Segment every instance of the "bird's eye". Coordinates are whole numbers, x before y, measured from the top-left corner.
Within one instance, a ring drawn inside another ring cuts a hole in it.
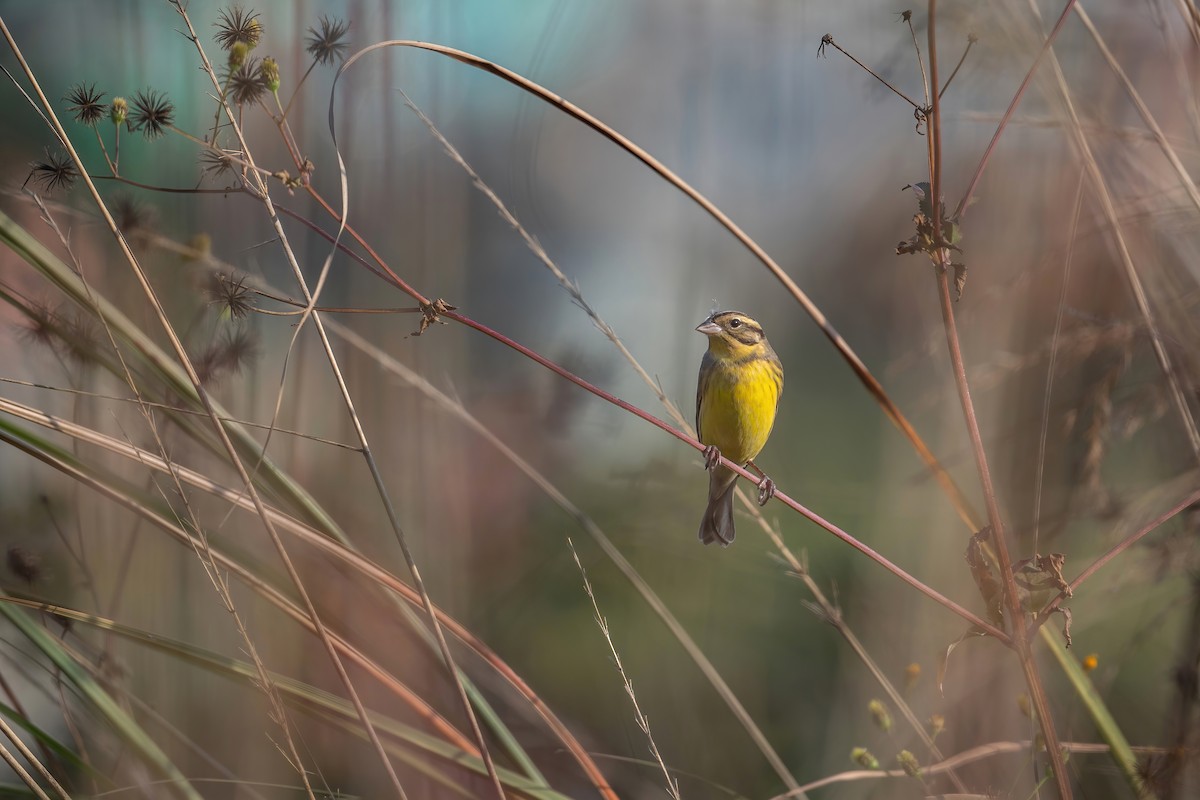
[[[739,318],[735,318],[730,321],[729,326],[731,328],[738,328],[742,326],[742,322]]]

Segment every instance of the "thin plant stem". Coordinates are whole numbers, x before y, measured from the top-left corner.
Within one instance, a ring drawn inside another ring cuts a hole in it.
[[[70,800],[70,795],[54,777],[31,750],[26,745],[17,733],[0,714],[0,730],[13,744],[27,762],[32,765],[39,774],[50,786],[62,800]]]
[[[931,88],[925,64],[912,20],[911,12],[906,12],[905,21],[910,31],[921,75],[926,109],[930,106],[930,96]]]
[[[1058,345],[1066,304],[1066,298],[1069,286],[1079,219],[1083,201],[1084,174],[1081,170],[1074,201],[1071,227],[1068,236],[1062,281],[1057,304],[1055,324],[1051,340],[1047,369],[1046,386],[1043,399],[1035,481],[1033,520],[1032,551],[1038,553],[1039,541],[1046,445],[1047,441],[1052,395],[1055,378],[1055,368],[1058,352]]]
[[[601,613],[589,579],[572,541],[568,536],[567,542],[581,577],[585,591],[591,603],[594,613],[594,618],[607,644],[614,663],[634,710],[636,724],[646,737],[651,754],[661,770],[665,781],[668,795],[676,800],[681,800],[677,781],[673,778],[662,757],[651,732],[649,722],[642,711],[636,697],[632,683],[626,673],[618,652],[611,636],[607,621]]]
[[[450,404],[450,410],[488,439],[536,482],[570,514],[576,516],[672,631],[735,714],[789,788],[797,788],[791,774],[715,669],[661,602],[603,534],[552,486],[463,409],[403,366],[348,330],[342,337],[375,353],[375,359],[392,370],[443,405]],[[495,207],[500,215],[518,234],[532,253],[552,274],[576,304],[616,348],[656,397],[679,428],[691,435],[696,433],[688,420],[585,297],[577,284],[570,281],[538,241],[424,112],[401,90],[405,103],[438,141],[451,159],[465,172],[474,184]],[[914,713],[804,567],[765,518],[760,508],[739,485],[736,491],[744,506],[804,584],[829,620],[836,620],[835,626],[938,760],[943,757]],[[949,775],[958,790],[966,793],[966,787],[954,772]]]
[[[560,376],[602,399],[639,417],[699,451],[703,451],[705,446],[692,437],[637,407],[590,383],[501,333],[457,311],[444,309],[437,312],[437,317],[457,322],[484,334],[531,359]],[[790,497],[781,491],[777,491],[774,497],[875,561],[914,588],[1005,644],[1010,641],[1009,635],[920,581],[866,545]],[[758,477],[740,465],[722,458],[720,463],[755,483],[759,481]],[[335,237],[301,216],[292,212],[293,217],[305,224],[316,234],[334,243]],[[366,265],[366,259],[337,242],[337,247],[350,257]],[[385,263],[379,260],[382,269],[392,275]],[[348,225],[345,230],[350,233],[351,229]]]
[[[379,43],[355,53],[340,68],[331,90],[330,105],[331,114],[338,80],[361,57],[379,48],[395,46],[422,49],[444,56],[496,76],[529,93],[579,121],[623,149],[684,194],[734,236],[785,288],[801,306],[843,358],[889,419],[910,442],[929,471],[947,495],[964,523],[973,530],[979,527],[975,513],[966,497],[880,383],[816,305],[764,249],[706,197],[634,142],[586,111],[536,83],[497,64],[470,53],[441,45],[412,40],[392,40]],[[430,302],[405,282],[394,276],[400,288],[422,303]],[[383,263],[374,252],[369,250],[378,263]],[[316,192],[309,187],[310,194],[316,196]]]
[[[209,415],[217,436],[255,505],[267,531],[275,544],[290,577],[318,628],[323,631],[323,626],[297,572],[267,515],[262,500],[223,425],[217,417],[213,404],[149,280],[127,241],[109,212],[94,183],[88,175],[80,157],[72,145],[31,69],[24,59],[4,20],[0,17],[0,30],[37,94],[56,133],[63,142],[106,224],[116,241],[154,315],[159,322],[179,362]],[[341,663],[327,638],[322,637],[336,666]],[[370,722],[362,708],[363,724],[370,728]],[[354,693],[348,677],[343,675],[349,692]]]
[[[972,198],[984,171],[1000,137],[1021,100],[1039,65],[1057,37],[1077,0],[1067,0],[1065,6],[1052,30],[1046,39],[1009,104],[980,160],[964,194],[954,212],[953,219],[961,219]]]
[[[293,575],[294,579],[342,682],[349,694],[364,727],[398,796],[405,799],[406,794],[362,701],[355,690],[339,656],[326,635],[322,624],[299,580],[299,575]],[[317,315],[314,319],[315,326],[322,340],[332,370],[362,445],[364,457],[368,464],[418,588],[425,594],[423,584],[399,528],[396,516],[383,485],[343,378]],[[310,305],[315,305],[315,298],[309,294],[307,285],[272,204],[267,187],[256,167],[252,172],[258,181],[264,209],[268,215],[299,285]],[[176,0],[175,7],[188,29],[188,34],[215,89],[221,91],[220,84],[195,31],[188,13],[180,0]],[[468,702],[463,694],[462,698],[498,795],[503,799],[503,790]],[[245,159],[252,166],[253,160],[241,127],[226,103],[225,96],[221,92],[219,105],[224,107]],[[290,573],[294,570],[272,525],[267,522],[267,527]],[[447,648],[442,647],[455,683],[462,696],[462,687]],[[248,490],[254,498],[257,493],[247,474],[242,476]],[[436,635],[440,630],[435,617],[432,623]],[[431,603],[427,603],[427,610],[431,610]],[[296,335],[301,331],[298,325]]]
[[[933,255],[938,293],[952,370],[984,498],[1003,589],[1005,615],[1013,633],[1011,640],[1024,673],[1030,698],[1035,710],[1061,800],[1071,800],[1072,794],[1047,696],[1026,633],[1026,619],[1012,570],[1012,561],[1008,553],[1007,538],[965,371],[949,286],[950,254],[946,247],[938,246]],[[929,137],[930,179],[930,197],[934,242],[942,242],[940,195],[942,184],[942,169],[940,97],[935,93],[932,103]],[[929,0],[927,23],[928,45],[931,85],[939,86],[936,27],[938,0]]]
[[[888,81],[835,42],[831,35],[827,34],[821,39],[821,46],[818,51],[818,55],[822,55],[824,46],[831,46],[849,58],[857,65],[918,111],[922,107]]]
[[[1115,558],[1162,525],[1195,504],[1200,503],[1200,490],[1196,490],[1140,528],[1120,541],[1086,567],[1069,585],[1072,594],[1088,579]],[[1065,593],[1060,593],[1040,612],[1031,624],[1031,630],[1035,630],[1046,622],[1049,617],[1069,596]]]
[[[939,99],[943,97],[966,60],[971,49],[977,40],[973,34],[968,35],[968,41],[963,53],[955,67],[938,93]]]

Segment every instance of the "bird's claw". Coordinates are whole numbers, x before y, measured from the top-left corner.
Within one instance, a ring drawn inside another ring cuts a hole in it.
[[[758,486],[759,493],[758,496],[758,502],[760,506],[763,506],[775,495],[776,489],[775,481],[764,475]]]
[[[708,445],[703,452],[705,467],[706,470],[711,470],[718,464],[721,458],[721,454],[718,448],[714,445]]]

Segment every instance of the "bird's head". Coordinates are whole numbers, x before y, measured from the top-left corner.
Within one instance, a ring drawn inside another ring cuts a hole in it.
[[[766,340],[763,330],[757,321],[742,312],[736,311],[715,311],[695,329],[709,338],[709,350],[715,355],[736,358],[753,354]]]

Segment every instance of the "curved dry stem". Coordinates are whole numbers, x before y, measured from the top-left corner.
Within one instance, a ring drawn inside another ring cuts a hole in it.
[[[437,53],[499,77],[562,111],[594,130],[636,158],[694,202],[734,236],[790,293],[833,345],[891,421],[910,442],[930,472],[941,486],[966,524],[973,530],[979,527],[970,503],[952,478],[864,363],[816,305],[765,250],[705,196],[631,140],[586,111],[521,75],[471,53],[436,44],[412,40],[390,40],[373,45],[356,53],[345,62],[337,74],[339,78],[355,61],[373,50],[388,47],[410,47]],[[397,285],[420,302],[429,303],[427,299],[402,280]],[[337,84],[336,78],[331,93],[330,116],[332,126],[333,93]]]
[[[549,707],[515,671],[480,639],[435,605],[434,610],[440,624],[496,671],[534,710],[575,759],[594,786],[605,796],[616,797],[588,752]],[[321,553],[332,557],[417,608],[423,608],[423,600],[418,592],[395,576],[338,541],[296,519],[268,506],[267,511],[275,525]],[[1,411],[103,448],[154,470],[168,472],[168,466],[161,457],[86,427],[0,397]],[[179,533],[186,544],[189,534],[142,505],[114,492],[100,481],[76,467],[49,455],[30,452],[33,456],[80,480],[105,496],[123,505],[169,533]],[[176,464],[172,467],[182,481],[251,513],[255,511],[254,504],[241,492],[217,483],[201,473]],[[273,602],[292,603],[288,599],[215,547],[214,558],[224,568],[237,575]],[[404,692],[384,669],[371,667],[364,655],[360,665],[403,699]],[[346,654],[356,660],[353,650],[338,637],[334,643],[347,647]],[[292,615],[303,625],[308,618]],[[0,430],[0,438],[8,438]]]
[[[758,727],[707,658],[628,562],[602,532],[554,487],[457,403],[362,338],[347,330],[343,335],[391,371],[399,371],[401,377],[422,391],[485,437],[583,525],[672,631],[772,764],[789,789],[796,788],[793,778]],[[534,255],[551,273],[597,328],[605,335],[656,397],[679,428],[694,436],[692,425],[607,323],[589,303],[576,283],[571,282],[538,241],[421,109],[401,90],[405,102],[476,186],[495,207],[503,219],[511,225]],[[798,576],[827,617],[859,657],[934,756],[940,760],[943,756],[910,707],[781,537],[767,521],[760,506],[739,486],[736,494],[784,559]],[[968,790],[953,770],[949,775],[959,792]]]

